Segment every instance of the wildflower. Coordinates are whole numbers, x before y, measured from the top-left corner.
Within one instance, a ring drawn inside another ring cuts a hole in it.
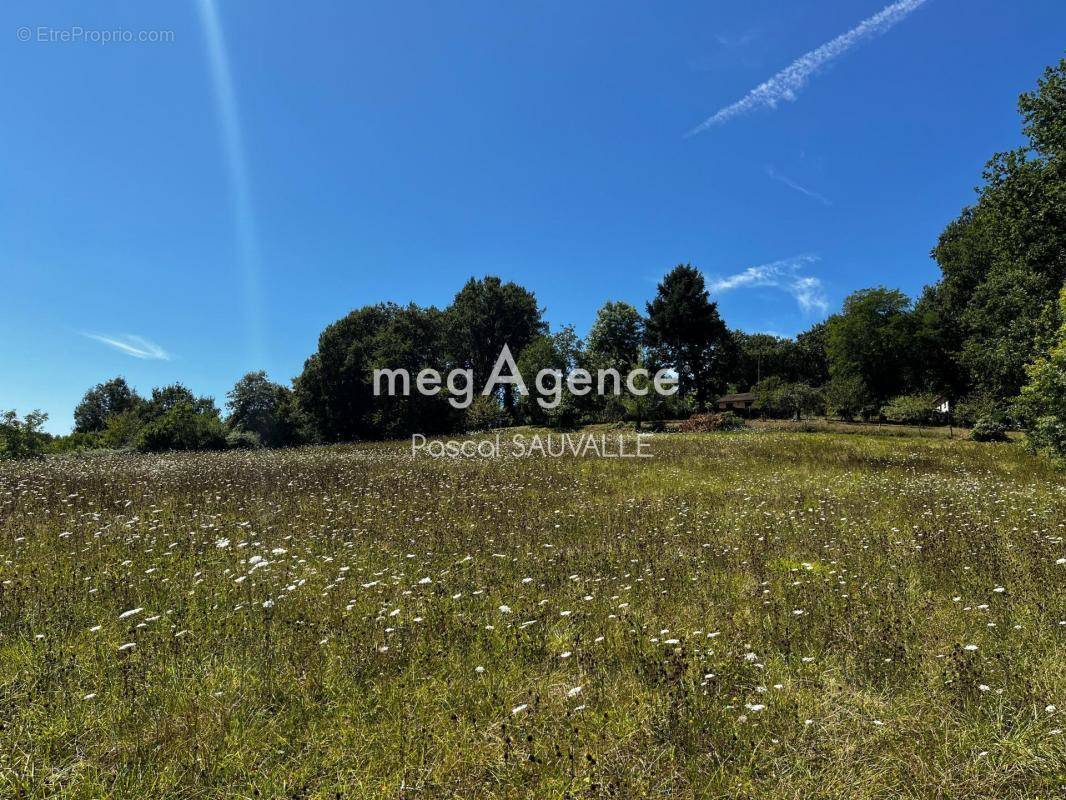
[[[480,666],[475,667],[475,673],[480,675],[484,673],[485,672],[485,668],[484,667],[479,665]]]
[[[126,619],[135,615],[142,612],[144,609],[140,607],[128,610],[121,613],[118,618],[120,620]]]
[[[221,549],[227,548],[230,544],[230,540],[227,538],[219,538],[215,543],[216,548]]]
[[[978,650],[978,646],[974,644],[966,644],[963,649],[967,651],[974,651]]]
[[[506,605],[500,605],[498,609],[500,613],[507,614],[513,613],[510,607]]]
[[[512,709],[511,712],[512,715],[516,715],[523,712],[528,709],[528,704],[520,704]]]

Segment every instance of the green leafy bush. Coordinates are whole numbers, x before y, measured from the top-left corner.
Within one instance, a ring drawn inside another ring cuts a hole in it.
[[[902,395],[892,399],[882,407],[881,413],[884,418],[891,422],[913,425],[922,425],[929,424],[935,421],[939,414],[936,410],[936,396],[929,394],[913,394],[911,395]]]
[[[10,410],[0,415],[0,458],[9,459],[41,457],[44,453],[51,437],[40,429],[48,418],[46,413],[36,410],[29,413],[21,420],[16,411]]]
[[[188,402],[180,401],[164,413],[146,425],[137,436],[136,448],[143,452],[214,450],[223,449],[226,445],[226,432],[216,412],[198,409]]]
[[[497,397],[491,396],[478,395],[464,412],[463,421],[464,431],[473,432],[483,431],[507,425],[507,418]]]
[[[979,442],[998,442],[1007,440],[1006,429],[1005,425],[989,417],[983,417],[976,422],[969,435],[971,440]]]
[[[1027,368],[1028,384],[1024,387],[1015,407],[1021,418],[1027,431],[1028,441],[1032,448],[1046,453],[1057,459],[1066,460],[1066,286],[1059,297],[1059,312],[1061,323],[1056,339],[1045,356],[1038,359]]]
[[[993,419],[1001,423],[1005,423],[1006,415],[1001,405],[993,396],[985,394],[974,394],[959,400],[956,404],[953,416],[958,425],[972,428],[981,418],[986,417]]]
[[[230,430],[226,435],[226,449],[238,449],[253,450],[263,447],[263,442],[259,435],[255,431],[241,430]]]

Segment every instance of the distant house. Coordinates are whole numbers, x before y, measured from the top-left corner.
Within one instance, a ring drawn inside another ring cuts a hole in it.
[[[734,410],[742,410],[749,411],[753,406],[756,400],[756,395],[752,392],[744,392],[724,395],[719,398],[717,402],[718,409],[721,411]]]
[[[934,406],[933,410],[939,413],[948,414],[951,412],[951,404],[949,399],[942,396],[937,396],[934,400]]]

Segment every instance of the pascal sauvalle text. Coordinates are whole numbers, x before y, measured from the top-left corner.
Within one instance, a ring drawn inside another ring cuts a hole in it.
[[[424,434],[413,434],[411,441],[411,456],[422,455],[437,458],[454,458],[547,457],[652,458],[650,434],[618,435],[588,433],[574,434],[515,434],[505,439],[499,431],[493,436],[455,440],[428,439]]]

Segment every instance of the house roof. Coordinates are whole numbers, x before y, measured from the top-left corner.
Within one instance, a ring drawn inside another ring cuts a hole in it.
[[[724,395],[718,398],[718,403],[729,402],[754,401],[756,397],[754,392],[744,392],[742,393],[737,393]]]

